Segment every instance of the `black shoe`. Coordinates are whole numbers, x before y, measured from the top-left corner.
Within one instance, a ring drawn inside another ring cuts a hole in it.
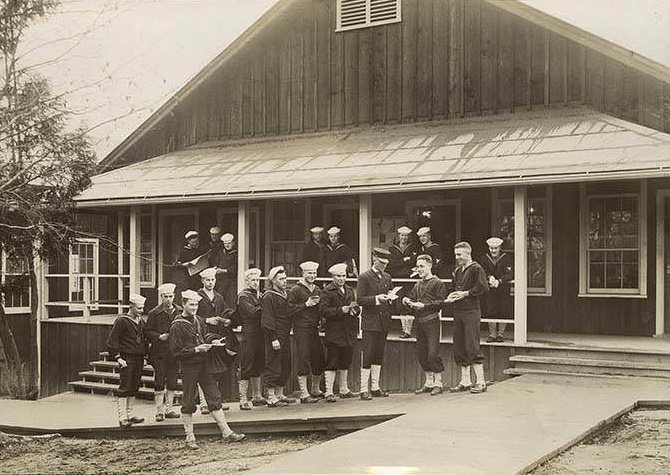
[[[268,404],[267,400],[266,399],[261,397],[256,397],[258,398],[253,398],[251,402],[253,406],[257,406],[256,407],[260,406],[264,406]]]
[[[371,393],[366,391],[361,393],[360,398],[361,400],[366,401],[372,400],[372,398]]]
[[[376,389],[378,390],[372,390],[370,394],[371,394],[372,397],[378,397],[376,398],[384,397],[388,397],[389,395],[389,393],[381,389]]]
[[[290,397],[285,396],[280,399],[280,400],[285,403],[290,404],[294,404],[298,402],[297,399]]]
[[[335,394],[330,394],[326,396],[325,401],[328,403],[334,403],[338,401],[334,395]]]
[[[227,405],[222,405],[221,410],[226,411],[227,411],[231,408]]]
[[[407,339],[411,338],[411,334],[404,332],[400,335],[401,340],[402,339]]]
[[[472,388],[471,384],[470,386],[466,386],[459,384],[457,386],[449,388],[449,392],[452,393],[465,392],[470,391],[471,387]]]
[[[122,428],[129,428],[132,426],[132,422],[127,419],[123,419],[125,420],[119,421],[119,426]]]
[[[168,419],[176,419],[180,418],[180,415],[177,413],[173,411],[170,411],[165,414],[165,418]]]
[[[135,416],[133,416],[127,420],[133,424],[137,424],[142,423],[144,422],[144,418],[140,418]]]
[[[322,392],[318,392],[320,393],[310,393],[311,397],[318,399],[325,399],[325,394]]]
[[[433,388],[424,386],[420,388],[415,390],[414,393],[418,395],[422,394],[429,393],[433,390],[431,389]]]
[[[499,343],[503,343],[505,341],[503,336],[502,335],[498,335],[495,340],[495,341]]]
[[[277,399],[276,401],[268,401],[267,406],[271,408],[282,407],[286,406],[289,404],[281,400]]]
[[[339,398],[342,399],[349,399],[358,397],[358,394],[353,392],[354,391],[348,391],[348,392],[343,394],[339,394]]]
[[[165,418],[164,414],[160,413],[157,413],[155,416],[155,420],[156,422],[160,422],[164,420]]]
[[[300,403],[303,404],[307,404],[316,403],[320,400],[319,399],[311,397],[312,396],[308,396],[300,398]]]
[[[489,336],[486,340],[487,344],[488,343],[496,342],[496,337],[494,336]]]
[[[488,387],[484,384],[476,384],[470,388],[470,393],[475,394],[480,394],[486,392],[487,388]]]

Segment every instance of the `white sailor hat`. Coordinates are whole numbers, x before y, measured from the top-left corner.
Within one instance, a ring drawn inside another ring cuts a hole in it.
[[[191,237],[195,237],[199,235],[199,234],[197,231],[191,230],[187,232],[186,233],[184,237],[187,240],[191,238]]]
[[[212,234],[221,234],[221,228],[217,226],[211,226],[213,227],[209,228],[209,233]]]
[[[199,273],[199,276],[204,279],[207,278],[216,277],[216,268],[212,267],[211,267],[204,270]]]
[[[310,232],[315,233],[321,233],[325,230],[324,229],[322,226],[315,226],[310,229]]]
[[[174,293],[176,286],[175,284],[171,283],[166,283],[161,285],[157,288],[159,295]]]
[[[421,227],[417,232],[416,234],[419,236],[426,235],[424,234],[429,234],[431,231],[430,227]]]
[[[403,226],[397,229],[397,233],[403,235],[408,235],[412,233],[412,231],[409,227],[405,226]]]
[[[497,237],[492,237],[488,239],[487,238],[486,242],[488,246],[493,247],[499,247],[503,244],[503,240],[501,238]]]
[[[268,274],[268,279],[271,280],[275,278],[279,273],[285,273],[285,270],[283,266],[277,266],[272,268]]]
[[[146,298],[139,294],[130,293],[129,298],[129,302],[133,304],[137,307],[143,307],[145,303],[146,299]]]
[[[199,302],[202,298],[202,296],[196,292],[192,290],[188,290],[181,292],[181,295],[182,299],[187,300],[193,300],[197,302]]]
[[[234,239],[234,235],[230,233],[226,233],[221,237],[221,241],[225,243],[228,243],[233,241]]]
[[[315,271],[319,268],[319,263],[312,261],[305,261],[300,264],[300,268],[304,271]]]
[[[340,228],[336,226],[332,226],[332,227],[328,229],[327,234],[331,235],[335,234],[339,234],[341,231],[341,229]]]
[[[261,269],[255,268],[250,268],[244,272],[244,277],[247,278],[256,277],[260,277],[262,273]]]
[[[333,275],[339,275],[346,274],[347,265],[344,263],[339,263],[334,265],[329,268],[329,272]]]

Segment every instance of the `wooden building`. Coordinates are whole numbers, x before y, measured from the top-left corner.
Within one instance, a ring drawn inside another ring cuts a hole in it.
[[[476,258],[485,252],[485,239],[494,234],[504,238],[504,250],[515,254],[514,346],[526,345],[530,334],[583,334],[651,337],[665,334],[669,326],[666,269],[670,264],[666,228],[670,190],[670,69],[516,1],[458,0],[281,0],[179,91],[101,162],[104,170],[78,199],[81,226],[88,231],[66,261],[50,263],[42,290],[42,379],[46,394],[62,389],[62,381],[45,373],[69,373],[100,348],[105,332],[92,323],[59,317],[120,313],[129,291],[140,292],[156,303],[156,285],[175,279],[174,263],[186,230],[198,229],[204,245],[209,227],[217,224],[237,237],[239,270],[285,264],[293,276],[310,226],[339,225],[362,270],[369,266],[371,247],[391,245],[397,226],[431,226],[434,239],[450,254],[453,243],[465,239],[473,245]],[[401,361],[390,385],[405,390],[418,380],[411,342],[393,341],[388,355]],[[487,346],[491,363],[508,358],[511,346]],[[449,315],[444,316],[445,353],[449,351]],[[65,339],[78,349],[64,349],[54,343]]]

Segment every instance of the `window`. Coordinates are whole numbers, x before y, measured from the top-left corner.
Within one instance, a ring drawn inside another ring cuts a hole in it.
[[[543,295],[551,295],[552,244],[551,221],[551,188],[548,186],[545,196],[528,196],[528,220],[527,227],[528,239],[527,243],[528,289],[528,294]],[[495,233],[503,240],[502,252],[514,253],[514,204],[513,199],[497,199],[494,195],[494,201],[497,203],[494,226]]]
[[[153,213],[141,214],[140,233],[140,254],[141,258],[140,271],[140,276],[141,286],[146,287],[155,287],[155,234]]]
[[[401,0],[337,0],[337,20],[336,31],[343,31],[400,22],[401,20]]]
[[[266,261],[274,265],[281,263],[285,266],[288,277],[299,275],[298,270],[300,251],[305,241],[307,225],[306,220],[306,208],[309,202],[297,201],[277,201],[268,203],[268,211],[269,227],[271,231],[271,237],[269,251]]]
[[[1,254],[0,283],[4,293],[5,299],[5,309],[7,313],[21,313],[30,312],[30,295],[29,268],[27,259],[11,257],[3,251]]]
[[[81,303],[87,301],[93,303],[97,303],[99,299],[99,243],[98,239],[86,238],[80,238],[70,248],[69,270],[70,278],[70,302],[76,302]],[[70,311],[81,310],[81,305],[74,305],[70,306]],[[96,309],[96,306],[92,306],[91,309]]]
[[[586,189],[582,187],[581,195],[582,209],[582,232],[581,239],[582,255],[580,261],[580,293],[614,295],[646,294],[646,260],[644,246],[646,239],[646,215],[645,186],[643,182],[641,193],[610,194],[586,196]]]

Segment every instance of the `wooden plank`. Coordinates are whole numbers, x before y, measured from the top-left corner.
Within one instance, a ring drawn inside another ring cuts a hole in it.
[[[401,25],[397,23],[386,26],[387,32],[387,72],[386,95],[386,118],[387,122],[391,123],[400,121],[402,116],[402,90],[403,86],[402,79],[402,34]]]
[[[666,133],[670,133],[670,84],[665,83],[663,89],[663,97],[662,95],[663,107],[664,130]]]
[[[550,104],[558,104],[567,102],[566,95],[566,85],[567,72],[566,68],[567,64],[567,50],[566,45],[567,41],[564,37],[551,33],[550,38],[549,67],[549,94],[547,99]]]
[[[642,117],[641,124],[656,130],[663,130],[664,126],[663,107],[663,83],[653,78],[647,77],[644,80],[644,89],[642,105]]]
[[[441,118],[446,117],[448,113],[449,57],[449,50],[448,46],[449,36],[449,17],[448,2],[444,1],[434,1],[432,15],[433,19],[432,36],[432,64],[433,68],[432,73],[432,118]]]
[[[362,124],[366,124],[371,122],[372,97],[372,69],[373,29],[363,29],[358,31],[358,44],[359,48],[358,53],[358,114],[357,123]]]
[[[141,232],[140,227],[141,207],[137,206],[131,206],[130,211],[129,247],[130,264],[129,265],[129,285],[130,293],[139,294],[140,292],[140,279],[141,259],[140,248]]]
[[[586,56],[586,102],[596,109],[599,110],[603,110],[604,102],[604,59],[602,55],[595,53],[591,51],[587,51]]]
[[[265,128],[266,134],[277,134],[279,131],[279,46],[273,42],[269,42],[265,48],[265,92],[266,96],[265,101],[265,110],[266,114],[265,123]]]
[[[331,103],[330,120],[331,127],[336,128],[342,127],[345,122],[345,114],[344,110],[345,106],[344,58],[344,33],[333,33],[331,40],[330,72],[331,74]],[[335,25],[334,15],[335,17],[335,9],[330,10],[333,17],[332,21]]]
[[[253,135],[254,125],[253,89],[254,75],[253,62],[247,61],[241,65],[240,74],[242,78],[241,85],[241,136],[249,136]]]
[[[331,28],[331,15],[334,19],[330,10],[335,8],[333,2],[321,2],[316,9],[317,14],[316,23],[316,128],[319,130],[325,130],[330,128],[330,76],[331,49],[330,44],[334,28]]]
[[[242,133],[242,84],[241,66],[239,62],[236,62],[231,65],[231,70],[235,72],[231,80],[231,87],[229,91],[230,95],[230,135],[233,137],[240,137]]]
[[[316,13],[320,5],[310,1],[308,10],[305,13],[305,29],[303,33],[303,98],[303,129],[306,131],[315,131],[317,128],[317,102],[316,98],[317,88],[317,23],[318,19]]]
[[[344,37],[344,124],[347,126],[353,126],[358,124],[358,93],[359,79],[358,75],[359,57],[358,31],[355,30],[342,33]]]
[[[434,55],[433,46],[433,0],[422,0],[417,13],[417,48],[416,107],[416,112],[417,118],[425,119],[432,116],[433,70]]]
[[[371,71],[372,77],[372,95],[371,99],[372,105],[372,113],[371,122],[377,123],[386,121],[387,62],[387,27],[381,27],[372,29],[373,34],[372,59]]]
[[[624,67],[622,74],[621,116],[627,120],[635,122],[638,122],[640,104],[639,99],[639,83],[640,77],[638,73],[629,67]]]
[[[514,103],[515,107],[530,106],[530,36],[529,25],[524,21],[514,17],[513,21],[515,34],[514,41]]]
[[[418,0],[404,0],[403,5],[402,37],[401,35],[402,48],[402,121],[408,121],[415,120],[417,115],[417,30],[418,8]]]
[[[291,85],[291,36],[287,25],[281,30],[285,33],[277,40],[279,44],[279,133],[289,133],[291,128]]]
[[[538,105],[545,104],[546,50],[548,31],[542,29],[534,26],[531,30],[531,73],[530,82],[531,84],[530,101],[532,105]]]
[[[465,37],[464,46],[464,107],[465,113],[479,113],[481,109],[482,86],[481,79],[481,0],[469,0],[465,2],[464,19],[464,33]]]
[[[498,37],[497,42],[498,46],[497,65],[498,90],[497,95],[498,101],[497,110],[501,112],[504,111],[511,111],[514,105],[514,25],[512,16],[498,9]]]
[[[253,128],[254,130],[254,135],[265,135],[266,131],[265,123],[266,85],[265,56],[260,48],[256,53],[253,66],[254,70],[253,75],[253,98],[254,120]]]
[[[304,57],[302,32],[304,23],[300,18],[294,19],[295,26],[291,31],[289,41],[290,49],[289,53],[290,61],[290,130],[293,132],[301,132],[303,128],[303,57]]]
[[[610,114],[618,117],[621,116],[623,91],[623,67],[620,63],[609,60],[607,60],[605,66],[605,76],[607,79],[604,84],[604,111]]]
[[[496,111],[498,104],[498,80],[497,75],[498,67],[498,24],[497,9],[493,6],[487,3],[482,3],[481,14],[481,111]]]
[[[464,113],[463,72],[464,64],[464,36],[463,24],[464,18],[463,14],[464,0],[449,0],[449,64],[448,68],[449,76],[449,81],[448,92],[449,90],[448,105],[449,117],[462,117]]]

